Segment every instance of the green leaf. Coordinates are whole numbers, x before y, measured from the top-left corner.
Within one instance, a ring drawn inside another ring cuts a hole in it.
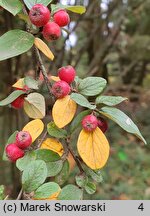
[[[8,11],[14,15],[14,16],[22,10],[22,5],[20,1],[18,0],[0,0],[0,6],[1,6]]]
[[[70,132],[72,133],[78,128],[81,123],[82,120],[85,116],[90,114],[92,112],[90,110],[87,110],[83,111],[76,116],[72,122],[70,126]]]
[[[95,181],[98,183],[99,183],[103,182],[103,178],[100,170],[91,170],[89,167],[87,170],[86,168],[86,173]]]
[[[8,97],[1,101],[0,102],[0,106],[5,106],[12,103],[12,102],[20,96],[27,93],[23,92],[25,91],[19,90],[15,90],[17,91],[13,91]]]
[[[58,184],[54,182],[49,182],[47,183],[46,183],[40,186],[35,192],[34,198],[37,199],[44,199],[48,198],[54,194],[60,191],[60,188]]]
[[[96,99],[96,104],[104,104],[109,106],[113,106],[117,105],[126,100],[128,100],[128,98],[126,98],[119,96],[98,96]]]
[[[55,180],[59,185],[63,185],[67,180],[69,176],[70,166],[68,160],[66,160],[63,165],[61,172],[56,176],[55,175]]]
[[[117,108],[107,107],[103,107],[102,109],[101,107],[100,113],[105,116],[107,117],[115,122],[120,126],[126,131],[135,135],[139,138],[146,144],[146,141],[140,132],[138,128],[130,118],[124,113],[118,109]]]
[[[32,152],[27,152],[23,158],[18,159],[16,163],[16,167],[21,171],[22,171],[27,168],[25,167],[27,166],[34,160],[36,160],[36,155],[34,151],[30,151]]]
[[[84,188],[84,187],[88,182],[88,177],[82,174],[78,175],[75,177],[76,183],[79,187]]]
[[[6,146],[4,147],[6,148],[7,145],[15,142],[17,133],[19,132],[17,131],[15,131],[9,138],[7,141]],[[4,149],[3,157],[2,157],[4,161],[9,161],[6,155],[5,149]]]
[[[71,96],[72,101],[73,100],[78,104],[83,107],[85,107],[91,109],[95,109],[96,107],[96,105],[91,105],[89,101],[82,95],[77,93],[72,93]]]
[[[5,189],[3,185],[0,185],[0,200],[4,200],[5,197],[4,192]]]
[[[68,185],[67,185],[63,188],[62,189],[58,197],[58,200],[81,200],[83,196],[83,191],[74,185],[70,184]]]
[[[107,83],[105,79],[98,77],[88,77],[84,79],[80,82],[78,89],[80,91],[78,92],[86,96],[94,96],[99,94],[103,91],[106,86]]]
[[[35,151],[36,155],[36,159],[45,161],[46,163],[49,162],[54,162],[60,160],[60,156],[56,153],[50,150],[46,149],[39,149]]]
[[[77,76],[76,76],[74,81],[75,81],[77,87],[79,85],[82,80],[82,79]]]
[[[33,45],[34,41],[34,37],[30,33],[20,30],[13,30],[9,31],[0,37],[0,60],[2,60],[9,59],[9,58],[17,56],[28,51]]]
[[[90,195],[95,193],[96,191],[96,185],[94,183],[90,182],[89,182],[84,186],[86,187],[84,187],[87,193],[90,194]]]
[[[51,177],[56,176],[59,172],[60,174],[61,169],[62,171],[63,164],[62,160],[58,160],[60,161],[50,162],[46,163],[48,172],[47,173],[47,177]]]
[[[17,136],[18,131],[16,131],[8,138],[7,143],[8,144],[14,143],[16,139],[16,134]]]
[[[19,13],[18,16],[21,20],[25,21],[28,25],[31,25],[31,22],[29,16],[25,14],[21,13]]]
[[[37,93],[33,93],[29,94],[25,99],[24,104],[24,109],[26,113],[30,118],[37,119],[41,119],[45,117],[45,113],[46,109],[45,104],[45,100],[43,96],[41,94]]]
[[[35,90],[39,89],[38,85],[38,81],[35,80],[31,77],[28,76],[24,78],[24,82],[26,86],[27,85],[30,89],[35,89]]]
[[[47,130],[50,136],[58,138],[65,138],[67,135],[67,131],[63,129],[61,129],[56,126],[54,122],[50,122],[47,126]]]
[[[45,5],[46,6],[50,4],[53,0],[23,0],[26,5],[28,8],[29,9],[30,9],[36,4],[40,4],[38,3]]]
[[[27,168],[23,170],[22,181],[23,189],[28,193],[29,193],[35,190],[46,180],[47,176],[47,170],[46,163],[44,161],[40,160],[35,160],[37,161],[33,161],[25,167]]]
[[[86,8],[83,6],[77,5],[73,6],[63,5],[59,3],[57,4],[51,4],[52,14],[56,12],[61,9],[65,9],[75,13],[82,14],[86,12]]]

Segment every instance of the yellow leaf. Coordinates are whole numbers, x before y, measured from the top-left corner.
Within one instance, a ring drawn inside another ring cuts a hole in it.
[[[54,121],[57,126],[57,127],[62,128],[71,122],[76,112],[77,106],[77,104],[71,99],[69,95],[61,99],[58,99],[55,103],[52,110],[52,114]]]
[[[22,78],[18,80],[12,87],[17,88],[23,88],[25,84],[24,83],[24,78]]]
[[[35,38],[34,43],[37,48],[42,52],[51,60],[55,59],[54,58],[54,55],[53,54],[49,48],[41,39],[37,38]]]
[[[84,130],[82,130],[79,136],[77,145],[78,151],[79,154],[87,166],[94,170],[102,168],[106,163],[108,159],[110,149],[109,144],[105,136],[99,128],[98,127],[92,132],[87,132]]]
[[[28,131],[30,134],[32,138],[32,142],[34,142],[40,135],[43,131],[44,127],[44,126],[43,122],[39,119],[35,119],[37,120],[33,120],[31,121],[26,125],[25,126],[23,129],[23,131]]]
[[[67,6],[66,9],[70,11],[75,13],[82,14],[86,12],[86,8],[84,6],[76,5],[74,6]]]
[[[60,81],[60,78],[56,76],[50,76],[50,80],[57,81],[55,82]]]
[[[53,151],[57,153],[61,156],[63,155],[64,150],[63,149],[63,145],[57,140],[53,138],[47,138],[42,144],[40,148],[43,149],[48,149]]]

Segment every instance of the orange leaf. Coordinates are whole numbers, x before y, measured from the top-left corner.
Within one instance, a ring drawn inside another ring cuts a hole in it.
[[[60,194],[61,190],[59,190],[59,191],[50,196],[50,197],[43,199],[39,198],[41,199],[33,198],[31,199],[34,200],[57,200],[58,195]]]
[[[58,195],[60,194],[61,190],[60,191],[55,193],[46,199],[44,200],[57,200]]]
[[[23,131],[28,131],[30,134],[32,138],[32,142],[34,142],[40,135],[43,131],[44,127],[44,126],[43,122],[39,119],[35,119],[37,120],[33,120],[31,121],[26,125],[25,126],[23,129]]]
[[[79,136],[77,145],[78,151],[79,154],[87,166],[94,170],[102,168],[106,163],[108,159],[110,149],[109,144],[105,136],[99,128],[98,127],[92,132],[87,132],[84,130],[82,130]]]
[[[24,83],[24,78],[20,78],[22,79],[19,79],[16,83],[12,85],[12,87],[17,88],[23,88],[25,84]]]
[[[63,155],[64,149],[63,151],[63,147],[61,143],[62,142],[60,142],[57,140],[53,138],[47,138],[42,144],[40,148],[43,149],[48,149],[53,151],[57,153],[61,156]]]
[[[69,95],[61,99],[58,99],[55,103],[52,110],[52,114],[54,121],[57,126],[57,127],[62,128],[71,122],[76,112],[77,106],[77,104],[71,99]]]
[[[47,45],[47,44],[44,43],[41,39],[37,38],[35,38],[34,43],[37,48],[42,52],[51,60],[55,59],[54,58],[54,55],[53,54]]]
[[[74,171],[73,170],[75,167],[76,163],[72,155],[71,154],[70,152],[67,157],[70,167],[70,171]]]

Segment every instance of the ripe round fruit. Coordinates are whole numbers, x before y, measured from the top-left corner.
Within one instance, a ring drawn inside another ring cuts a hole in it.
[[[70,66],[63,67],[58,70],[58,75],[60,79],[70,84],[71,83],[74,81],[76,75],[76,71],[75,70],[72,66],[68,65]]]
[[[22,95],[20,96],[11,103],[11,106],[16,109],[19,109],[23,107],[24,103],[24,96]]]
[[[32,142],[32,138],[29,132],[25,131],[21,131],[17,133],[16,138],[16,144],[19,148],[24,150],[24,149],[28,148],[31,144]]]
[[[98,126],[104,134],[107,130],[108,128],[108,125],[106,121],[102,118],[98,118]]]
[[[97,119],[94,115],[90,114],[92,115],[88,115],[83,118],[82,122],[82,126],[86,131],[91,132],[93,131],[97,128],[98,124],[98,120]]]
[[[49,22],[50,18],[50,12],[48,8],[42,4],[37,4],[35,5],[31,8],[31,9],[29,13],[29,17],[32,23],[33,24],[38,27],[41,27],[45,25]]]
[[[70,89],[71,91],[69,84],[64,81],[59,81],[55,83],[54,83],[52,87],[52,91],[53,95],[57,98],[62,98],[66,96],[70,93]]]
[[[6,152],[6,154],[9,159],[10,160],[14,162],[20,158],[22,158],[24,155],[24,151],[18,147],[15,143],[14,143],[7,145],[5,150]]]
[[[43,28],[43,33],[42,31],[43,36],[47,41],[51,41],[56,40],[61,36],[61,30],[59,26],[54,22],[48,22]]]
[[[55,13],[53,19],[54,17],[54,22],[56,23],[61,27],[63,27],[69,24],[70,22],[70,18],[68,13],[64,10],[60,10]]]

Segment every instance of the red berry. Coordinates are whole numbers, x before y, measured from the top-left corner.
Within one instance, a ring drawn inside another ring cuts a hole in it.
[[[43,28],[43,33],[42,31],[43,36],[47,41],[51,41],[56,40],[61,36],[61,30],[59,26],[54,22],[50,22],[46,24]]]
[[[70,92],[70,86],[64,81],[57,81],[59,82],[55,82],[52,87],[52,91],[53,95],[57,98],[62,98],[69,94]]]
[[[108,125],[106,121],[102,118],[98,118],[98,126],[104,134],[107,130],[108,128]]]
[[[20,158],[22,158],[24,155],[24,151],[18,147],[15,143],[14,143],[7,145],[5,150],[6,152],[6,154],[9,159],[10,160],[14,162]]]
[[[98,125],[98,120],[97,119],[94,115],[90,114],[92,115],[88,115],[83,118],[82,123],[83,128],[87,131],[90,132],[94,131],[97,127]]]
[[[37,4],[35,5],[31,8],[31,9],[29,13],[29,17],[32,23],[33,24],[38,27],[41,27],[45,25],[49,22],[50,18],[50,12],[48,8],[42,4]]]
[[[19,148],[24,150],[24,149],[28,148],[31,144],[32,142],[32,138],[29,132],[25,131],[21,131],[17,133],[16,138],[16,144]]]
[[[16,109],[19,109],[23,107],[24,103],[24,96],[22,95],[20,96],[11,103],[11,106]]]
[[[76,75],[76,71],[75,70],[72,66],[68,65],[70,66],[63,67],[58,70],[58,75],[60,79],[70,84],[71,83],[74,81]]]
[[[54,17],[54,22],[56,23],[61,27],[63,27],[69,24],[70,22],[70,18],[68,13],[64,10],[60,10],[55,13],[53,19]]]

